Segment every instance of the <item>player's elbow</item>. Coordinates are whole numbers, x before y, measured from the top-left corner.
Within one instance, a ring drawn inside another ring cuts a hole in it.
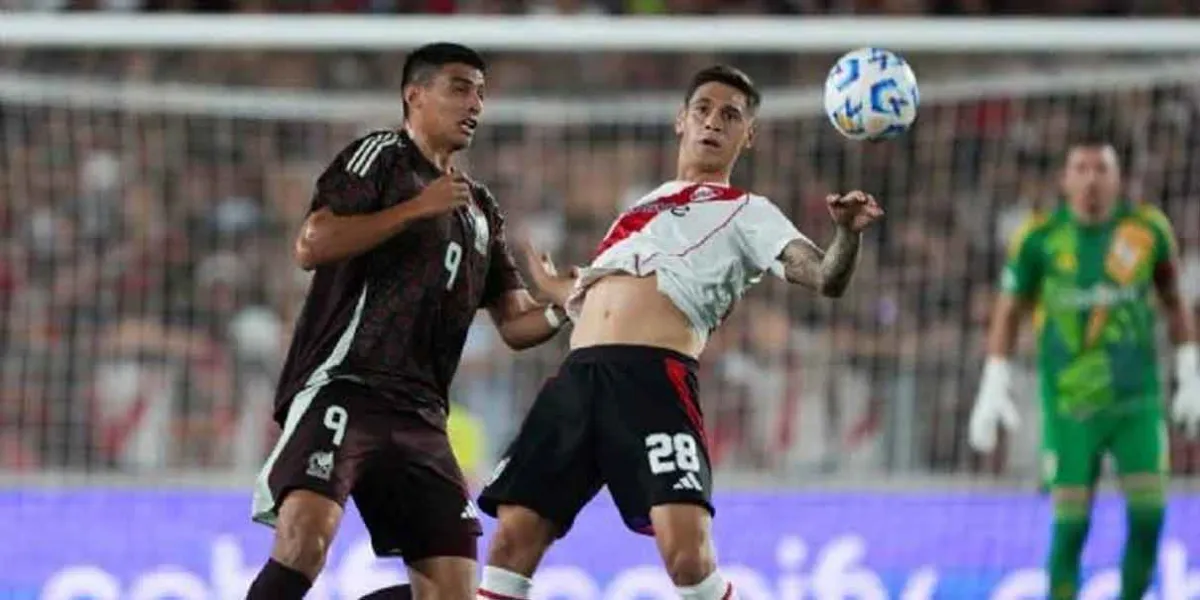
[[[845,294],[845,286],[823,286],[820,292],[822,296],[835,299],[840,298]]]
[[[325,211],[321,211],[312,215],[307,219],[295,241],[293,249],[293,259],[297,266],[306,271],[310,271],[328,261],[328,257],[322,251],[320,240],[325,239],[318,231],[325,217]]]
[[[820,282],[817,290],[820,295],[829,298],[839,298],[844,295],[848,286],[848,282],[834,281],[823,278]]]
[[[501,329],[500,334],[502,340],[507,347],[514,351],[521,351],[536,346],[539,341],[530,338],[529,336],[523,335],[511,330]]]
[[[515,318],[504,322],[498,327],[498,332],[504,344],[513,351],[520,351],[535,347],[544,342],[554,335],[554,331],[541,331],[530,325],[525,318]]]
[[[829,298],[840,298],[844,293],[848,282],[836,281],[822,273],[804,272],[794,272],[785,270],[785,279],[788,283],[800,286],[810,291]]]
[[[302,238],[296,241],[293,251],[293,260],[298,267],[305,271],[310,271],[316,268],[320,264],[315,251],[311,244]]]

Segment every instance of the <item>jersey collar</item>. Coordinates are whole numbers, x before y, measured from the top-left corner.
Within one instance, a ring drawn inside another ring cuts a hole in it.
[[[1112,214],[1107,220],[1094,224],[1086,224],[1078,220],[1070,208],[1065,198],[1060,198],[1057,214],[1058,218],[1076,227],[1083,229],[1087,229],[1100,228],[1114,223],[1131,214],[1132,210],[1131,201],[1125,197],[1119,197],[1114,207]]]
[[[406,127],[402,127],[400,131],[401,145],[411,149],[413,164],[417,172],[430,178],[435,179],[443,175],[442,171],[426,156],[423,153],[409,134]]]

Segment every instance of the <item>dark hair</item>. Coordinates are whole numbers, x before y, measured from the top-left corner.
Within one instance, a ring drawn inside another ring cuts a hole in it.
[[[477,69],[482,72],[486,72],[486,63],[480,54],[467,46],[446,42],[438,42],[422,46],[412,51],[406,58],[402,68],[401,90],[412,83],[424,84],[445,65],[454,64],[464,64]],[[405,102],[405,111],[407,114],[407,106]]]
[[[1112,146],[1116,150],[1116,144],[1111,137],[1103,134],[1089,132],[1086,132],[1070,137],[1068,142],[1067,149],[1071,150],[1079,148],[1100,148]]]
[[[1082,149],[1096,149],[1111,148],[1115,154],[1118,168],[1123,172],[1129,171],[1132,166],[1132,157],[1129,151],[1129,145],[1107,133],[1091,131],[1084,131],[1069,137],[1061,163],[1065,166],[1067,158],[1073,150]]]
[[[749,76],[742,71],[734,67],[726,65],[713,65],[697,72],[693,77],[684,97],[685,104],[691,101],[698,88],[707,83],[715,82],[727,85],[736,89],[746,96],[749,111],[752,115],[757,112],[762,100],[761,94]]]

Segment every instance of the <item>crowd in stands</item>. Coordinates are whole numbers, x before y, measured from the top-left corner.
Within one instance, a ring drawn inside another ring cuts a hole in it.
[[[0,93],[0,471],[78,470],[155,473],[163,469],[252,470],[262,461],[277,429],[269,420],[271,390],[310,276],[291,264],[290,241],[307,210],[313,180],[336,151],[370,128],[394,126],[401,108],[373,123],[307,118],[257,118],[198,107],[180,111],[137,109],[58,96],[35,99]],[[846,298],[833,303],[776,282],[765,282],[733,313],[703,359],[703,400],[717,466],[783,477],[887,472],[1028,474],[1036,466],[1037,426],[1028,425],[997,460],[973,456],[965,445],[965,424],[982,362],[982,337],[1006,238],[1024,215],[1055,203],[1058,165],[1068,139],[1086,130],[1107,134],[1126,156],[1131,198],[1159,205],[1172,218],[1184,250],[1188,300],[1200,309],[1200,130],[1195,92],[1183,81],[1094,92],[981,96],[923,106],[918,128],[901,140],[872,146],[839,139],[820,115],[801,113],[768,119],[734,181],[773,198],[818,243],[831,232],[822,199],[831,190],[865,189],[879,196],[889,215],[871,234],[855,283]],[[530,236],[566,262],[584,262],[615,214],[674,171],[674,140],[668,111],[659,123],[487,121],[467,161],[467,170],[495,191],[518,236]],[[42,83],[47,76],[86,87],[116,82],[170,91],[177,82],[265,94],[293,92],[397,94],[399,54],[104,51],[0,49],[0,74]],[[738,64],[767,88],[819,82],[824,57],[766,55],[720,56],[708,52],[683,55],[493,53],[488,77],[491,99],[539,94],[576,100],[626,93],[679,90],[691,69],[719,59]],[[1019,11],[1031,4],[1010,0],[930,0],[545,2],[334,0],[327,2],[62,1],[6,3],[36,9],[523,13],[800,12],[894,13]],[[472,432],[472,469],[484,472],[565,350],[565,338],[520,355],[502,348],[484,316],[472,333],[452,398],[464,429]],[[931,78],[1030,71],[1034,65],[1021,61],[911,56]],[[1039,1],[1043,11],[1180,13],[1187,2]],[[1174,457],[1179,472],[1200,470],[1200,452],[1179,439]],[[1034,387],[1026,384],[1026,423],[1036,423]]]

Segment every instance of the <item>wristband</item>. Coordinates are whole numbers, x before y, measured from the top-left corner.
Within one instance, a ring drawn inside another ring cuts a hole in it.
[[[547,321],[553,329],[557,330],[562,326],[563,322],[557,313],[554,305],[550,305],[545,308],[544,315]]]
[[[1175,359],[1176,375],[1178,379],[1182,380],[1200,377],[1200,344],[1194,343],[1186,343],[1176,347]]]

